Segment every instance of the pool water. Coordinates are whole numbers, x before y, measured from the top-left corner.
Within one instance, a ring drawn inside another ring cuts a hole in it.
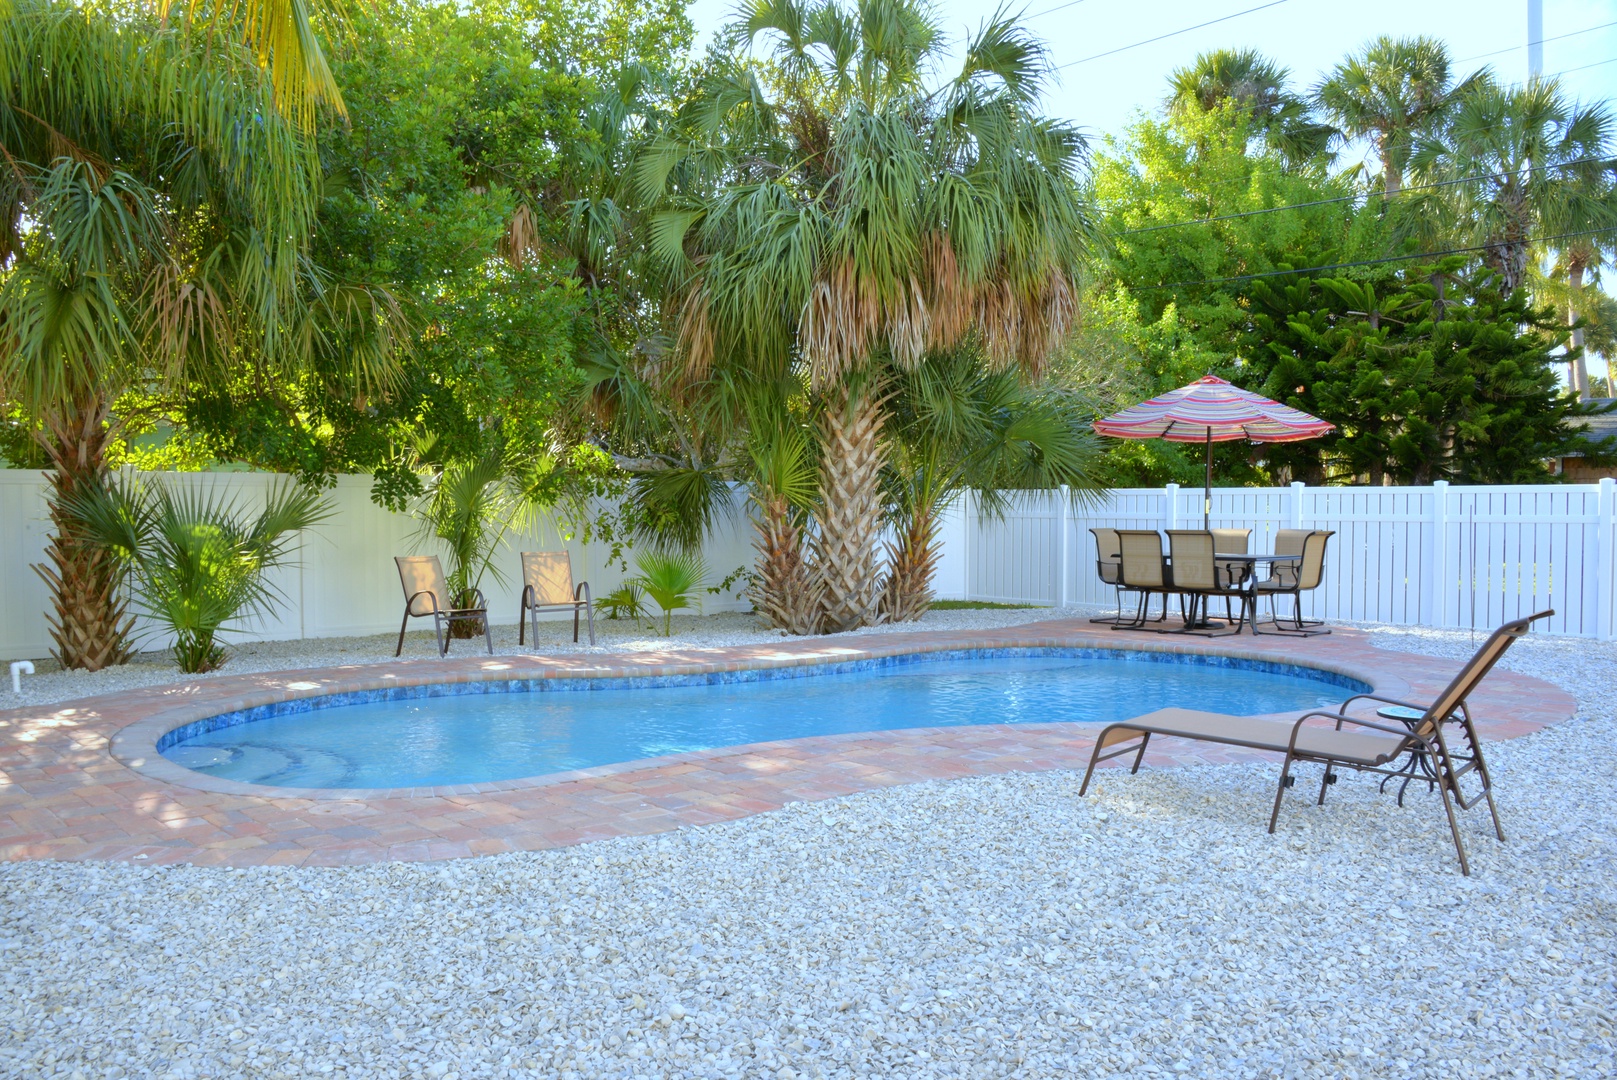
[[[267,785],[299,787],[387,788],[499,781],[703,749],[810,736],[936,726],[1064,721],[1109,722],[1176,705],[1241,715],[1302,710],[1338,702],[1351,692],[1322,678],[1193,663],[1101,658],[1007,656],[924,660],[854,672],[731,683],[563,691],[461,694],[319,708],[241,723],[184,739],[161,750],[170,761],[212,776]]]

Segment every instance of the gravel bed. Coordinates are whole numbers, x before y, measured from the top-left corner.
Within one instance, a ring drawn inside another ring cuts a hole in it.
[[[696,1077],[1604,1077],[1617,1075],[1617,809],[1604,761],[1617,735],[1617,649],[1612,644],[1543,638],[1521,643],[1508,665],[1558,681],[1580,697],[1578,719],[1491,748],[1509,844],[1494,842],[1479,811],[1464,823],[1476,876],[1460,877],[1435,798],[1413,787],[1402,810],[1369,779],[1348,774],[1318,809],[1306,776],[1288,800],[1276,836],[1264,833],[1274,766],[1203,767],[1108,776],[1082,801],[1073,773],[999,776],[888,789],[671,834],[458,862],[310,870],[25,863],[0,868],[0,1076]],[[1470,652],[1470,634],[1378,631],[1378,644],[1458,657]]]
[[[23,676],[21,695],[12,693],[8,681],[0,685],[0,709],[53,702],[185,680],[246,673],[393,661],[399,637],[396,633],[355,637],[227,644],[231,656],[220,670],[201,676],[182,676],[167,652],[144,652],[130,663],[94,673],[62,670],[54,661],[36,661],[38,674]],[[571,621],[541,621],[539,646],[519,646],[516,624],[491,626],[495,654],[560,653],[607,654],[611,652],[720,647],[775,642],[787,637],[783,632],[763,629],[751,613],[723,613],[703,616],[675,616],[670,637],[642,622],[596,618],[598,645],[591,647],[581,625],[581,644],[571,642]],[[1057,607],[930,611],[917,622],[869,628],[831,637],[843,639],[857,635],[992,628],[1060,618],[1087,617],[1106,609],[1071,606]],[[430,630],[407,633],[402,659],[431,659],[437,647]],[[486,654],[484,642],[481,638],[452,642],[450,657]]]

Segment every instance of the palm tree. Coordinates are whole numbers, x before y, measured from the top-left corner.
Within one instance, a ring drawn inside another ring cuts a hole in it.
[[[1506,87],[1490,79],[1479,81],[1460,96],[1444,137],[1421,140],[1411,158],[1411,168],[1426,180],[1454,182],[1448,190],[1471,243],[1484,248],[1484,262],[1498,274],[1502,291],[1509,293],[1524,283],[1534,246],[1612,229],[1617,223],[1610,200],[1602,194],[1602,177],[1609,173],[1614,130],[1612,116],[1603,105],[1582,106],[1563,97],[1557,79],[1535,79],[1520,87]]]
[[[937,534],[943,511],[965,490],[977,491],[981,508],[992,514],[1003,510],[1007,492],[1041,491],[1066,485],[1077,499],[1097,488],[1094,470],[1102,452],[1088,424],[1094,415],[1069,397],[1031,387],[1014,371],[989,371],[968,351],[960,350],[896,377],[889,425],[895,446],[884,479],[888,519],[896,540],[889,544],[890,571],[884,583],[882,610],[890,622],[918,619],[932,602],[931,585],[940,553]]]
[[[634,175],[642,198],[663,200],[649,227],[650,245],[668,271],[679,362],[690,379],[727,365],[779,380],[801,364],[818,408],[819,473],[814,577],[822,592],[820,628],[835,632],[880,620],[879,530],[886,371],[914,369],[968,339],[980,341],[987,364],[1037,373],[1064,336],[1074,314],[1076,275],[1091,227],[1076,175],[1086,148],[1074,129],[1033,111],[1049,68],[1042,48],[1008,17],[992,20],[967,44],[960,73],[934,89],[923,82],[945,47],[928,8],[915,0],[867,0],[852,11],[833,1],[759,0],[730,32],[730,49],[705,72],[695,96],[665,135],[649,142]],[[773,42],[767,63],[749,54],[753,43]]]
[[[64,512],[64,499],[105,484],[107,447],[125,432],[120,397],[135,386],[148,392],[253,366],[262,374],[321,355],[357,365],[356,389],[381,390],[389,377],[388,308],[374,292],[348,287],[310,265],[304,251],[315,220],[320,173],[312,144],[276,111],[270,81],[249,50],[184,30],[96,14],[64,0],[17,0],[0,17],[0,140],[9,155],[0,183],[0,327],[0,400],[21,408],[51,465],[53,535],[41,573],[53,591],[55,653],[65,666],[95,670],[127,657],[129,624],[113,559]]]
[[[326,0],[316,5],[297,0],[185,0],[183,5],[172,0],[154,0],[153,9],[166,26],[173,11],[185,8],[177,22],[188,32],[211,39],[223,28],[227,36],[238,42],[268,75],[277,109],[303,131],[312,131],[317,107],[325,104],[341,117],[346,114],[340,91],[326,61],[316,30],[322,14],[329,12],[341,19],[344,0]]]
[[[1388,196],[1397,195],[1403,188],[1405,170],[1417,140],[1431,136],[1441,126],[1457,97],[1475,85],[1483,76],[1479,72],[1455,87],[1451,80],[1451,60],[1444,43],[1427,37],[1396,39],[1383,35],[1366,44],[1359,54],[1343,59],[1315,89],[1315,100],[1347,139],[1370,138],[1382,167],[1383,191]]]
[[[1307,102],[1288,90],[1290,71],[1251,49],[1237,50],[1222,49],[1200,54],[1192,65],[1174,70],[1170,77],[1169,111],[1176,114],[1210,112],[1220,108],[1230,108],[1247,117],[1270,145],[1291,161],[1306,161],[1325,153],[1334,132],[1311,117]]]

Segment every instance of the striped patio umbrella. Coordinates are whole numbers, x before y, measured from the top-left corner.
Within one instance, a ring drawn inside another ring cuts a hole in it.
[[[1210,523],[1211,487],[1211,443],[1245,439],[1255,443],[1289,442],[1317,438],[1335,429],[1333,425],[1311,415],[1237,387],[1214,375],[1207,375],[1193,383],[1094,422],[1094,429],[1101,435],[1126,439],[1159,438],[1176,442],[1203,442],[1206,447],[1206,472],[1204,496],[1204,529]]]

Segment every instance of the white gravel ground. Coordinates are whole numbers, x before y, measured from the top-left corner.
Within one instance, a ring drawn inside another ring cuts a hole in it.
[[[1476,811],[1466,823],[1475,876],[1459,876],[1434,796],[1412,790],[1402,811],[1367,778],[1346,776],[1322,810],[1300,782],[1274,838],[1262,831],[1275,767],[1242,766],[1110,775],[1083,801],[1074,774],[1017,775],[899,787],[668,835],[444,864],[397,864],[336,870],[151,869],[119,864],[14,864],[0,868],[0,1068],[5,1076],[848,1077],[1610,1077],[1617,1074],[1617,816],[1608,757],[1617,736],[1617,650],[1609,643],[1532,638],[1508,662],[1561,683],[1580,696],[1579,719],[1491,749],[1510,843],[1496,844]],[[1388,630],[1378,643],[1457,657],[1470,652],[1470,635]]]

